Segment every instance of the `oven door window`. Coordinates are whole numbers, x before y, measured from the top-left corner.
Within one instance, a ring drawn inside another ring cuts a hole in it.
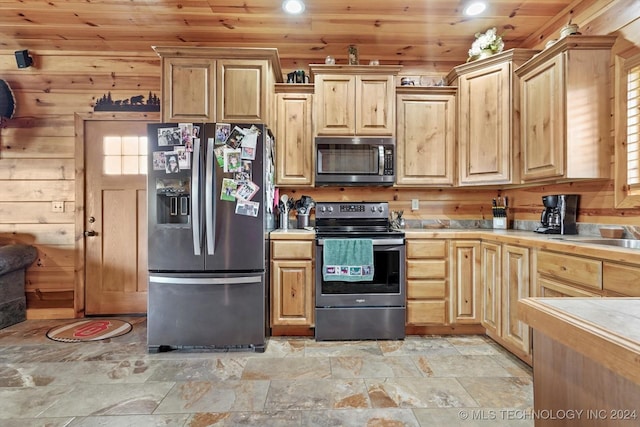
[[[354,282],[340,281],[322,281],[321,288],[322,295],[370,294],[400,294],[400,252],[396,250],[383,250],[382,247],[374,247],[374,276],[372,281],[358,281]]]
[[[351,144],[317,144],[317,173],[334,175],[338,174],[379,175],[379,146]]]

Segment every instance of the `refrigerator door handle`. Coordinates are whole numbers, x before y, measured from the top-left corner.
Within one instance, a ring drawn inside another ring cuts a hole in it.
[[[260,276],[229,277],[207,278],[192,278],[176,277],[156,276],[150,275],[149,278],[150,282],[162,284],[183,284],[187,285],[192,284],[232,284],[255,283],[259,282],[261,280]]]
[[[202,227],[200,215],[201,211],[199,202],[200,198],[200,177],[201,153],[200,144],[194,144],[191,184],[191,202],[192,228],[192,235],[194,255],[198,256],[201,255],[202,237]]]
[[[215,227],[214,229],[216,207],[214,204],[213,192],[216,187],[215,182],[215,175],[214,166],[217,160],[214,155],[214,143],[213,138],[208,140],[207,148],[206,165],[205,205],[206,227],[207,255],[214,255],[215,251]]]

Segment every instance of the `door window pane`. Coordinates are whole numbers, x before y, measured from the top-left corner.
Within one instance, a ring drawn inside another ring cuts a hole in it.
[[[126,135],[124,136],[108,136],[103,139],[103,157],[104,173],[107,175],[146,175],[147,171],[147,136]]]

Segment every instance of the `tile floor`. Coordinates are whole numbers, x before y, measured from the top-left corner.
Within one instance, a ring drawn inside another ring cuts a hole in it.
[[[146,346],[146,318],[125,318],[135,325],[129,334],[108,340],[88,343],[62,343],[49,340],[44,336],[48,329],[71,321],[31,320],[0,330],[0,425],[4,427],[56,426],[305,426],[510,426],[534,426],[529,413],[533,404],[532,370],[485,336],[411,336],[402,341],[365,341],[315,342],[312,338],[278,337],[269,339],[265,353],[260,354],[244,351],[176,351],[149,355]]]

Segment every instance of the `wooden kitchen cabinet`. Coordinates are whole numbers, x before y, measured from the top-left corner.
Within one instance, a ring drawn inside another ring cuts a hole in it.
[[[541,297],[599,297],[600,294],[585,290],[581,288],[573,286],[573,285],[543,277],[538,277],[537,282],[537,287],[536,296]]]
[[[556,43],[518,68],[515,73],[520,77],[522,176],[523,182],[575,179],[598,179],[611,177],[611,94],[610,79],[611,67],[610,50],[617,36],[588,36],[572,35],[561,39]]]
[[[407,325],[444,325],[448,323],[447,312],[447,291],[446,287],[447,265],[447,241],[431,239],[407,239],[406,244],[407,310]]]
[[[312,114],[313,86],[304,84],[281,84],[276,86],[277,123],[276,128],[276,185],[283,187],[289,186],[304,187],[309,187],[313,185],[313,143]]]
[[[271,116],[273,105],[274,81],[270,74],[270,66],[269,61],[261,59],[242,60],[238,59],[217,59],[216,116],[218,122],[231,123],[265,123],[272,127],[275,123]]]
[[[607,296],[619,296],[640,297],[640,266],[604,261],[603,264],[603,289]]]
[[[518,315],[517,301],[530,296],[530,272],[529,249],[524,247],[483,241],[481,245],[482,287],[482,305],[481,321],[490,337],[527,363],[531,364],[531,347],[530,328],[519,320]]]
[[[395,136],[395,77],[402,66],[352,66],[313,64],[309,68],[314,76],[315,95],[314,112],[316,123],[315,136]]]
[[[502,268],[501,245],[498,243],[482,241],[481,246],[481,278],[482,284],[481,319],[481,323],[489,333],[499,336],[501,331],[501,315],[502,311],[501,300],[502,272]]]
[[[253,48],[238,49],[205,47],[153,47],[161,59],[162,69],[161,120],[165,122],[193,122],[264,123],[272,127],[275,123],[274,104],[274,83],[283,81],[277,50]]]
[[[531,292],[530,279],[530,249],[523,247],[505,244],[502,247],[502,255],[501,320],[500,342],[508,349],[525,361],[531,364],[531,334],[529,326],[520,321],[517,302],[521,299],[530,297]]]
[[[603,272],[603,265],[602,260],[543,250],[538,250],[535,257],[535,296],[542,297],[565,297],[569,296],[592,297],[602,295]]]
[[[307,240],[271,240],[271,326],[303,326],[312,327],[314,323],[314,299],[313,262],[313,241]]]
[[[455,67],[448,76],[449,84],[458,85],[458,119],[457,123],[458,149],[458,182],[459,186],[497,184],[518,184],[520,180],[519,156],[520,152],[519,133],[520,116],[519,111],[519,90],[518,79],[513,70],[534,55],[538,51],[526,49],[511,49],[482,60],[475,61]]]
[[[481,244],[479,240],[454,240],[449,241],[450,282],[451,312],[450,322],[456,324],[480,324],[481,320],[480,317],[481,279],[480,273],[481,267],[481,255],[480,246]]]
[[[163,57],[162,63],[161,122],[215,122],[216,118],[215,100],[216,96],[215,88],[216,84],[216,59],[208,58]]]
[[[396,104],[397,112],[397,138],[396,185],[419,186],[453,186],[455,182],[456,105],[456,88],[448,87],[399,87]]]

